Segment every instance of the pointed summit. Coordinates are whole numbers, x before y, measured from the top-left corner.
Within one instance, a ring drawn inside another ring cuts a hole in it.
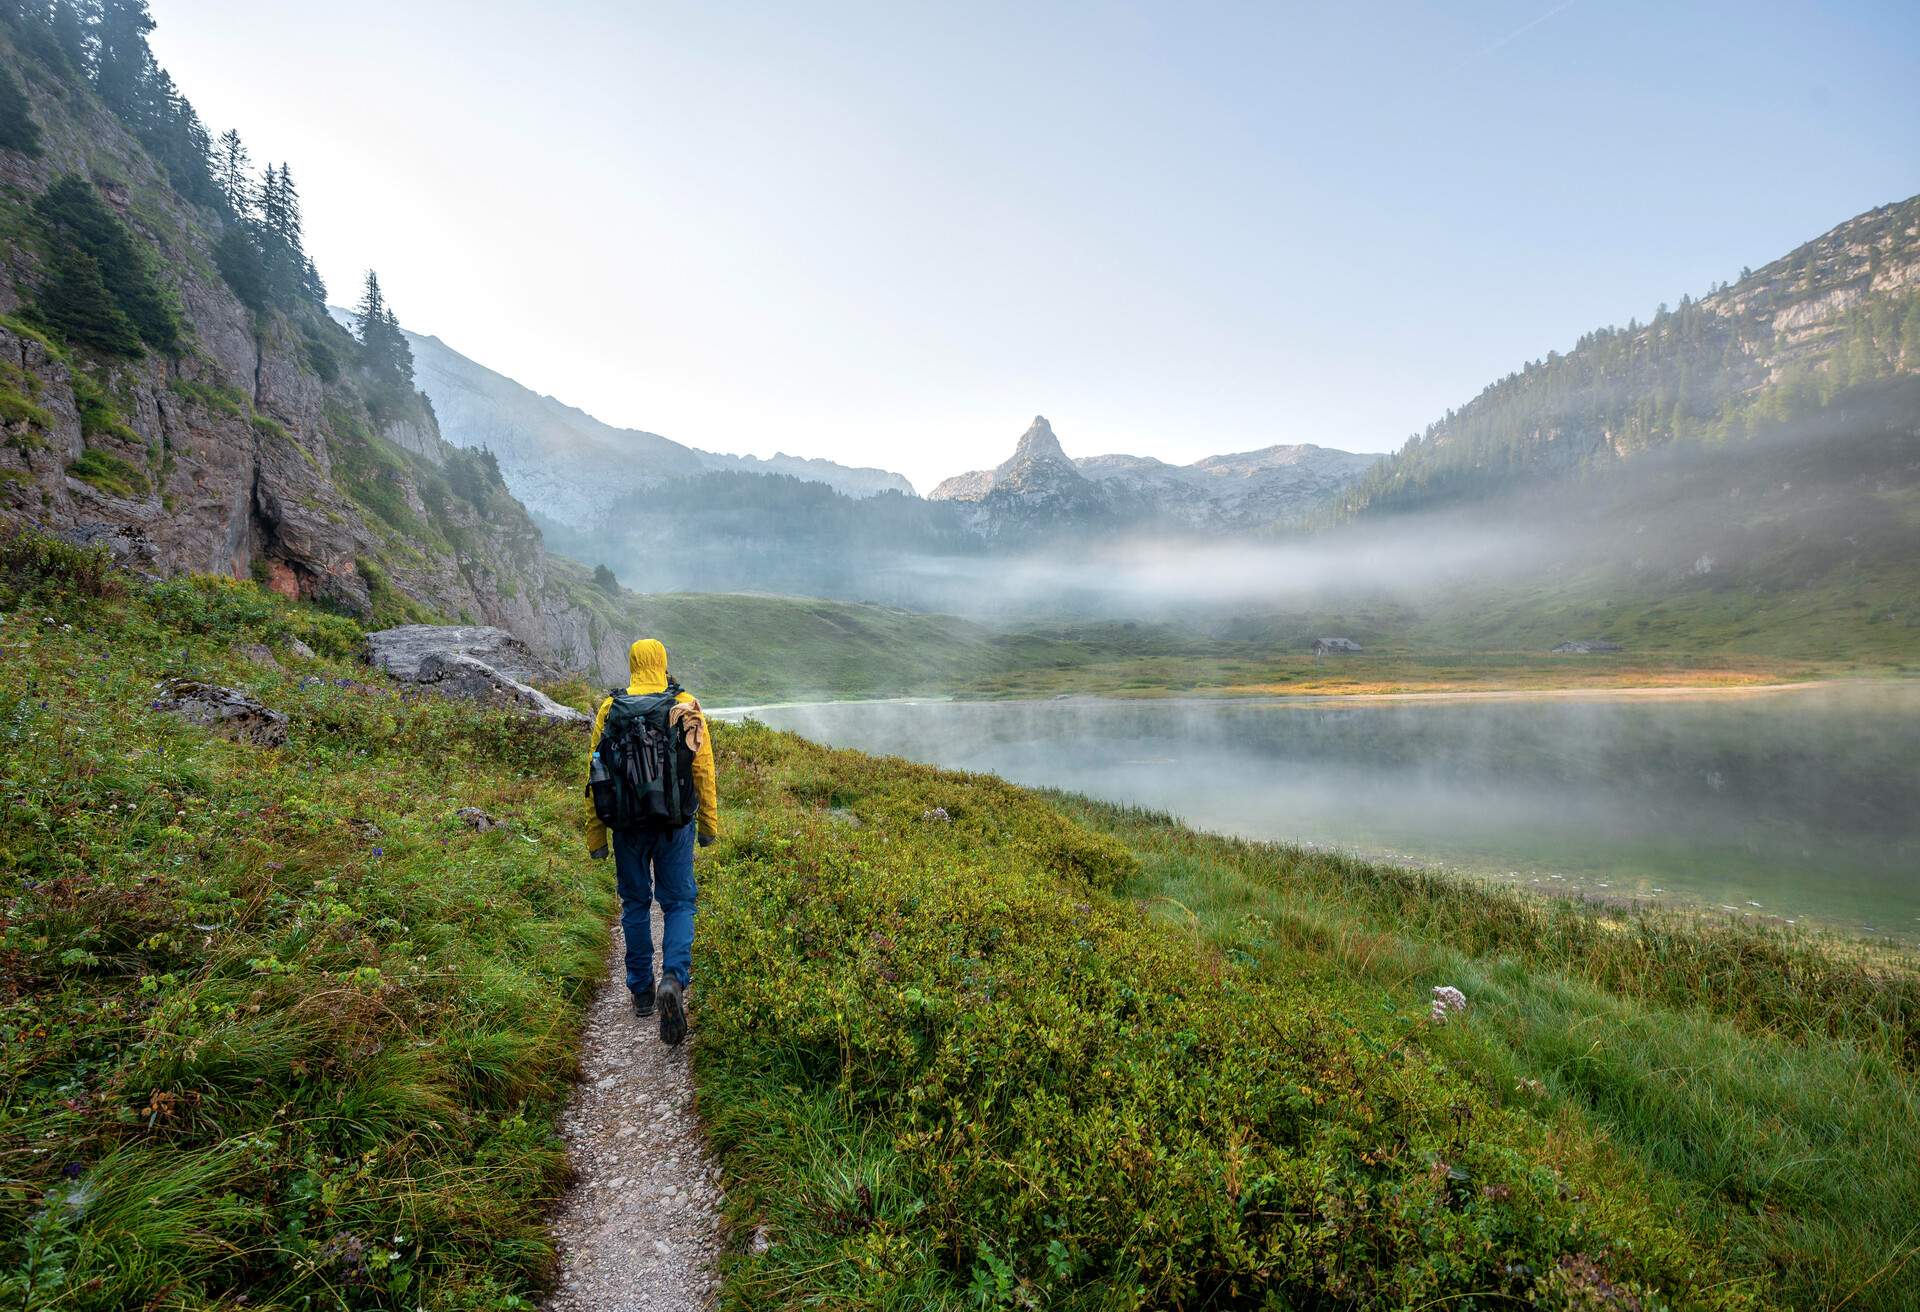
[[[1053,478],[1080,479],[1080,473],[1065,453],[1046,418],[1037,414],[1032,423],[1019,440],[1013,455],[995,470],[995,485],[1011,479],[1032,478],[1037,473]]]
[[[1013,454],[993,470],[975,471],[945,480],[930,493],[930,499],[980,502],[999,492],[1003,503],[1008,497],[1057,505],[1065,501],[1076,502],[1091,494],[1092,484],[1065,453],[1047,418],[1038,414],[1020,438]]]
[[[1066,459],[1065,454],[1047,419],[1041,415],[1036,415],[1031,424],[1019,440],[1011,462],[1016,463],[1039,459]]]

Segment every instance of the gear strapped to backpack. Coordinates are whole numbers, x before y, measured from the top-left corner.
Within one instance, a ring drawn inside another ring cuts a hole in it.
[[[694,751],[669,721],[681,687],[671,680],[661,694],[633,694],[616,690],[609,695],[611,701],[593,763],[588,788],[598,818],[615,832],[676,830],[696,818],[697,805],[693,772]]]

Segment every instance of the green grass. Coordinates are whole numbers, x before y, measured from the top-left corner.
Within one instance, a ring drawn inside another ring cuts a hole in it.
[[[720,765],[731,831],[706,869],[696,993],[701,1107],[725,1167],[736,1235],[764,1227],[771,1248],[729,1259],[728,1307],[1494,1306],[1531,1299],[1549,1306],[1606,1306],[1595,1280],[1666,1307],[1771,1306],[1774,1274],[1763,1252],[1721,1250],[1722,1202],[1697,1177],[1611,1140],[1599,1114],[1556,1086],[1536,1095],[1475,1059],[1481,1031],[1506,1027],[1505,1008],[1459,956],[1435,955],[1386,985],[1309,951],[1291,973],[1220,947],[1193,917],[1147,914],[1111,889],[1162,901],[1158,854],[1136,829],[1178,844],[1206,842],[1168,823],[1062,805],[999,782],[819,748],[752,725],[722,736]],[[1441,1029],[1423,1018],[1430,988],[1460,982],[1476,997],[1467,1017]],[[1589,987],[1585,1021],[1655,1013]]]
[[[1305,982],[1358,1008],[1387,1005],[1426,979],[1447,978],[1474,998],[1474,1023],[1434,1035],[1436,1049],[1484,1087],[1504,1091],[1538,1080],[1543,1102],[1567,1109],[1645,1169],[1688,1186],[1692,1227],[1722,1237],[1719,1249],[1734,1269],[1777,1273],[1777,1296],[1794,1307],[1904,1308],[1911,1285],[1899,1271],[1920,1252],[1920,1107],[1920,977],[1911,958],[1798,933],[1649,912],[1624,916],[1278,846],[1199,836],[1164,819],[1081,800],[1059,799],[1070,814],[1137,851],[1144,871],[1132,890],[1178,912],[1168,925],[1265,980]]]
[[[668,646],[681,679],[713,706],[843,697],[915,695],[971,698],[1348,695],[1659,687],[1704,689],[1846,677],[1904,676],[1920,672],[1920,630],[1906,626],[1901,601],[1846,606],[1850,627],[1836,634],[1827,610],[1808,611],[1803,628],[1828,646],[1741,647],[1700,628],[1656,651],[1630,642],[1625,653],[1555,657],[1547,649],[1566,635],[1606,636],[1583,622],[1548,619],[1546,604],[1514,602],[1537,632],[1462,633],[1444,616],[1367,610],[1356,616],[1293,616],[1259,621],[1257,637],[1220,636],[1172,624],[1089,622],[1004,629],[949,616],[862,603],[742,594],[625,594],[617,600],[584,585],[566,594],[593,613],[598,631],[659,636]],[[1359,654],[1314,658],[1309,648],[1314,634],[1355,635],[1367,649]],[[1673,601],[1665,613],[1682,627],[1699,619]],[[1462,610],[1511,621],[1489,604]],[[1871,637],[1849,647],[1855,630]]]
[[[553,1120],[573,1067],[573,1038],[606,941],[609,877],[577,859],[575,798],[560,785],[581,750],[577,736],[464,705],[404,699],[352,661],[362,631],[350,621],[287,605],[252,585],[205,579],[129,588],[99,555],[15,537],[0,546],[0,963],[0,1305],[25,1309],[531,1307],[551,1259],[541,1215],[565,1174]],[[171,672],[247,687],[292,718],[288,744],[271,750],[227,742],[148,709],[154,681]],[[278,674],[237,659],[234,644],[301,638],[322,658]],[[506,826],[476,835],[453,816],[463,805],[483,806]]]
[[[236,417],[246,412],[249,406],[247,395],[236,388],[223,384],[181,377],[169,380],[168,388],[177,395],[196,403],[210,412],[230,417]]]
[[[72,476],[88,483],[113,496],[128,499],[144,498],[152,489],[146,474],[131,462],[102,449],[89,447],[84,450],[79,458],[68,465],[67,472]]]

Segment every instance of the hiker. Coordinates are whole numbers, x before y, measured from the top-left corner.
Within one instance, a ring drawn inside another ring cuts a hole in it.
[[[630,681],[624,693],[614,690],[599,706],[590,746],[586,842],[594,860],[608,856],[609,830],[622,909],[626,975],[636,1017],[650,1017],[658,1009],[660,1039],[675,1046],[685,1035],[685,992],[689,985],[697,889],[694,872],[694,844],[709,846],[718,836],[716,773],[705,719],[696,699],[670,678],[664,644],[645,637],[633,643],[629,651]],[[663,913],[662,973],[656,989],[649,903],[657,896]]]

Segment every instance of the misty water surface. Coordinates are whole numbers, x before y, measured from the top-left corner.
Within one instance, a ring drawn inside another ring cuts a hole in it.
[[[915,702],[813,704],[755,708],[753,717],[830,744],[889,754],[1165,810],[1204,830],[1329,847],[1489,876],[1527,886],[1690,903],[1920,940],[1920,685],[1837,685],[1774,693],[1651,699],[1151,701]]]

